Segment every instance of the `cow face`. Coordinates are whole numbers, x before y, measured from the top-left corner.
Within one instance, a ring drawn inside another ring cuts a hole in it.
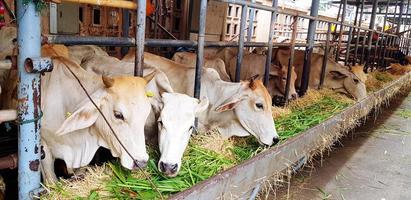
[[[269,93],[273,96],[278,95],[277,93],[279,92],[281,96],[285,95],[287,79],[288,67],[283,65],[279,64],[279,66],[272,64],[270,70],[270,83],[268,87]],[[297,79],[297,74],[296,74],[294,66],[293,66],[291,71],[289,91],[288,99],[294,100],[294,99],[298,98],[298,95],[295,88],[295,83]]]
[[[151,106],[148,99],[144,88],[146,84],[143,78],[133,77],[118,77],[114,78],[102,77],[105,87],[96,92],[92,97],[94,101],[104,115],[114,131],[116,136],[112,131],[94,105],[89,101],[70,116],[63,124],[57,132],[58,135],[66,134],[78,130],[86,128],[92,128],[93,132],[97,135],[99,145],[109,149],[114,157],[119,157],[121,162],[122,166],[128,169],[135,169],[138,167],[143,167],[147,164],[148,158],[145,145],[144,129],[144,125],[150,111]],[[152,76],[146,78],[151,81]]]
[[[255,80],[251,79],[250,81],[243,82],[240,90],[235,95],[231,97],[224,103],[216,108],[216,112],[222,112],[226,111],[233,110],[239,122],[244,129],[251,135],[255,136],[261,144],[270,145],[277,143],[279,140],[275,127],[274,121],[272,117],[272,113],[271,104],[272,106],[271,98],[267,90],[263,84],[261,80]]]
[[[181,160],[184,152],[188,144],[190,136],[194,130],[194,120],[197,115],[207,109],[209,103],[207,99],[200,100],[188,96],[184,94],[174,93],[163,93],[162,98],[163,106],[158,119],[159,141],[159,148],[161,155],[158,165],[159,170],[169,177],[173,177],[176,176],[181,166]]]
[[[342,93],[351,96],[357,100],[361,100],[367,96],[365,81],[366,81],[366,77],[363,71],[361,70],[350,71],[350,70],[344,67],[338,67],[333,69],[328,72],[327,81],[325,81],[325,86],[334,90],[334,91]]]

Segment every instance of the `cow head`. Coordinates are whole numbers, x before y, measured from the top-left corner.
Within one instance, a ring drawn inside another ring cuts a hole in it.
[[[267,89],[268,89],[271,95],[273,96],[277,95],[278,91],[283,97],[285,95],[287,78],[288,69],[289,68],[280,64],[278,66],[273,64],[272,64],[270,70],[270,83]],[[295,88],[295,83],[297,79],[297,75],[293,65],[291,72],[288,99],[290,99],[294,100],[294,99],[298,98],[298,95]]]
[[[115,136],[96,107],[89,101],[83,105],[67,118],[57,132],[58,135],[68,134],[81,129],[91,128],[98,139],[99,145],[109,149],[114,157],[119,157],[121,162],[122,166],[128,169],[135,169],[138,167],[143,167],[147,164],[148,158],[145,145],[144,126],[146,120],[150,112],[151,107],[144,88],[147,80],[151,80],[153,76],[149,76],[144,79],[137,77],[117,77],[113,78],[103,77],[103,82],[105,87],[95,92],[92,97],[96,105],[104,115],[114,131],[116,135]]]
[[[241,87],[235,94],[227,99],[221,105],[217,106],[216,111],[219,112],[233,111],[242,127],[246,130],[248,135],[252,135],[256,137],[261,144],[270,145],[277,143],[279,140],[275,127],[274,121],[272,117],[272,111],[271,107],[272,103],[271,98],[267,90],[264,86],[261,80],[254,80],[255,76],[248,81],[241,82]],[[232,130],[234,134],[238,134],[236,130]],[[242,137],[246,135],[238,135]]]
[[[325,86],[334,90],[334,91],[342,93],[351,96],[357,100],[361,100],[367,96],[365,81],[366,81],[366,76],[363,71],[361,66],[353,67],[353,72],[345,67],[340,65],[341,66],[334,67],[328,70],[328,74],[326,77]]]
[[[207,109],[209,102],[207,99],[200,100],[188,96],[184,94],[174,93],[162,93],[162,99],[163,105],[158,121],[158,128],[159,148],[161,155],[158,165],[159,170],[169,177],[173,177],[176,176],[181,166],[181,162],[183,154],[188,144],[191,135],[194,130],[194,120],[197,115]]]

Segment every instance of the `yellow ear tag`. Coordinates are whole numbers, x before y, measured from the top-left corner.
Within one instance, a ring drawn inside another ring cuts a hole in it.
[[[66,112],[66,118],[68,118],[73,114],[71,112]]]
[[[155,94],[151,91],[146,91],[146,96],[149,97],[153,97],[154,95]]]

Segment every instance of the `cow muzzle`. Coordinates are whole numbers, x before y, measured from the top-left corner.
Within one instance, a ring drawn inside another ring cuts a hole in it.
[[[178,169],[178,164],[173,164],[167,163],[160,161],[159,163],[159,167],[160,171],[166,175],[166,176],[171,177],[175,177],[177,175]]]
[[[146,161],[148,160],[135,160],[134,163],[133,169],[136,169],[141,168],[141,169],[146,167],[148,162]]]

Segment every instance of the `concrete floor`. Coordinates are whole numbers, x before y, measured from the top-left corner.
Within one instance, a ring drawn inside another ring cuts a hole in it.
[[[307,199],[372,200],[411,200],[411,94],[409,93],[390,102],[389,108],[382,109],[377,119],[369,118],[365,124],[341,140],[341,141],[329,155],[322,159],[322,166],[319,157],[314,162],[313,167],[306,167],[298,174],[292,177],[289,192],[287,186],[279,191],[276,199],[296,199],[300,200]]]

